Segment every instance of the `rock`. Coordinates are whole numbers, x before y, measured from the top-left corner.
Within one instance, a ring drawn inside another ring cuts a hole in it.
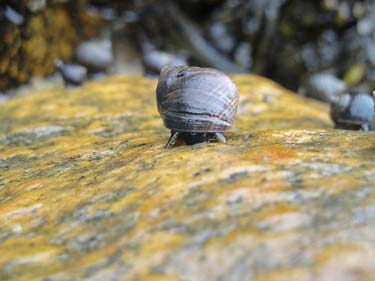
[[[233,37],[233,33],[232,33],[228,30],[226,25],[218,21],[216,21],[211,24],[209,28],[209,35],[213,43],[219,50],[225,52],[223,53],[228,53],[233,49],[235,45],[235,41]]]
[[[94,72],[106,72],[109,68],[113,61],[112,46],[110,40],[105,40],[93,39],[95,40],[86,41],[80,44],[77,49],[76,52],[77,61],[81,64],[86,67],[90,70]]]
[[[41,11],[46,5],[46,0],[30,0],[27,6],[30,12],[34,12],[33,13]]]
[[[189,65],[184,55],[180,54],[176,54],[160,51],[156,49],[151,48],[146,51],[143,52],[143,61],[146,69],[147,69],[152,72],[160,73],[161,69],[165,66],[185,66]]]
[[[139,54],[136,48],[130,44],[131,41],[128,35],[124,32],[124,28],[122,24],[118,24],[113,27],[111,42],[112,40],[113,56],[114,58],[110,73],[125,75],[135,75],[140,76],[144,74],[144,71],[142,63],[141,54]]]
[[[250,44],[248,43],[241,43],[236,49],[234,54],[235,62],[243,67],[247,69],[250,69],[252,65],[252,49]]]
[[[311,76],[308,80],[304,88],[304,92],[305,92],[307,96],[326,102],[330,103],[336,100],[340,94],[341,94],[348,88],[344,81],[338,78],[334,75],[327,73],[319,73]]]
[[[12,23],[16,25],[22,25],[24,22],[24,16],[18,12],[10,6],[6,5],[4,11],[4,15],[7,20]]]
[[[7,91],[22,84],[29,82],[34,77],[44,77],[52,74],[55,70],[54,63],[57,57],[67,61],[72,57],[75,48],[83,38],[91,38],[97,36],[100,29],[104,24],[102,19],[89,14],[83,6],[85,0],[79,0],[75,1],[61,0],[48,1],[44,0],[22,0],[18,1],[7,1],[9,5],[0,6],[0,24],[1,28],[0,37],[1,46],[0,57],[0,91]]]
[[[0,108],[0,280],[253,280],[257,281],[304,280],[371,280],[375,273],[375,226],[374,222],[375,134],[371,132],[333,130],[327,105],[295,95],[264,78],[253,76],[234,76],[241,97],[237,118],[225,144],[217,143],[162,149],[169,136],[157,112],[154,91],[157,81],[136,77],[118,77],[87,83],[81,88],[65,90],[61,87],[11,99]]]

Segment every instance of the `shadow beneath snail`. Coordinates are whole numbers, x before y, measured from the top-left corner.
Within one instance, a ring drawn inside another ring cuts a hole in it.
[[[174,146],[187,145],[192,145],[211,142],[217,142],[226,143],[226,139],[223,133],[195,133],[183,132],[171,131],[171,135],[166,145],[165,144],[165,148],[169,148]]]

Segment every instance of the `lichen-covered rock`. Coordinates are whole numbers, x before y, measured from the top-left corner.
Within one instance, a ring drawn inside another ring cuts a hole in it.
[[[226,144],[215,143],[162,149],[170,133],[163,126],[155,105],[155,81],[138,78],[115,77],[71,90],[58,89],[36,93],[9,101],[0,107],[0,280],[9,280],[237,280],[274,281],[373,280],[375,273],[375,133],[333,130],[326,105],[294,95],[265,79],[253,76],[235,76],[241,97],[237,119]]]

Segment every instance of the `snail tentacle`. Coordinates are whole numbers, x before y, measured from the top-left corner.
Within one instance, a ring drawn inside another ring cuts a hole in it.
[[[165,148],[169,148],[174,146],[178,137],[179,137],[180,133],[175,131],[171,131],[171,135],[166,145],[165,144]]]
[[[224,134],[220,132],[216,132],[215,135],[217,140],[222,143],[226,143],[226,139]]]

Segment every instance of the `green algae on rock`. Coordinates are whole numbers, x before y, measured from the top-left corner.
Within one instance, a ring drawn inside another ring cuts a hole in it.
[[[375,133],[333,130],[326,105],[294,95],[266,79],[254,76],[234,76],[240,95],[239,112],[226,144],[214,143],[192,146],[182,146],[167,150],[162,148],[170,133],[163,126],[155,105],[155,81],[140,78],[114,77],[98,82],[89,82],[81,88],[70,90],[56,89],[13,99],[0,107],[0,280],[237,280],[274,281],[291,280],[371,280],[375,273]]]

